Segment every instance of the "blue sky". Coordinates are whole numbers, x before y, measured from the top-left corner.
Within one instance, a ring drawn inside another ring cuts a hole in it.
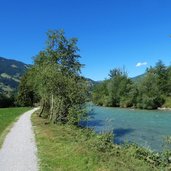
[[[154,66],[156,62],[160,59],[167,65],[169,65],[171,61],[171,39],[169,36],[171,33],[171,0],[23,0],[0,0],[0,56],[14,59],[22,61],[26,63],[32,63],[32,57],[45,47],[46,33],[49,29],[64,29],[67,37],[77,37],[79,41],[78,45],[80,49],[80,55],[83,57],[79,60],[86,65],[82,72],[84,76],[97,80],[101,80],[107,77],[110,69],[117,67],[125,67],[130,78],[143,73],[148,66]]]

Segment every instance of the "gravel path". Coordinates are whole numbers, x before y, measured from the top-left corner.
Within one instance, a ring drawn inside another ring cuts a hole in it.
[[[38,109],[36,108],[35,108],[23,114],[19,119],[14,125],[10,132],[7,135],[1,150],[0,151],[0,171],[38,171],[38,163],[36,153],[37,153],[37,149],[35,144],[35,140],[32,128],[31,119],[30,121],[31,115],[32,113]]]

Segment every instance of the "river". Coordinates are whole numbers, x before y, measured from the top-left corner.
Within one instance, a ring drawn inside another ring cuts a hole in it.
[[[89,117],[88,121],[83,122],[84,126],[86,126],[90,128],[92,128],[98,133],[103,132],[107,132],[111,131],[114,135],[114,139],[115,143],[120,144],[122,144],[126,142],[132,142],[137,144],[146,148],[148,148],[154,151],[160,151],[164,149],[164,145],[166,144],[164,140],[167,136],[171,136],[171,111],[147,110],[140,110],[116,108],[102,107],[100,107],[90,104],[88,106],[89,113]]]

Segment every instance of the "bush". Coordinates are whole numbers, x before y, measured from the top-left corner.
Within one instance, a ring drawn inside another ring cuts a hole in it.
[[[95,137],[95,141],[90,143],[90,146],[92,150],[96,150],[102,152],[110,152],[112,150],[114,139],[114,137],[112,133],[103,133],[105,134],[100,134]]]

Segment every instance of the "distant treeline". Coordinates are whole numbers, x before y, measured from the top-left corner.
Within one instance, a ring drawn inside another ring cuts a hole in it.
[[[146,69],[146,72],[143,77],[137,80],[133,80],[129,78],[128,78],[127,74],[124,70],[118,69],[114,69],[110,71],[109,75],[109,79],[106,80],[95,86],[93,91],[92,98],[93,102],[98,105],[102,106],[115,107],[131,107],[145,109],[156,109],[163,106],[167,107],[171,107],[170,99],[171,95],[171,66],[168,67],[164,65],[162,61],[161,60],[156,63],[155,67],[151,67]]]
[[[25,104],[21,103],[19,95],[19,92],[12,92],[7,94],[5,93],[0,93],[0,108],[16,107],[27,106],[34,106],[35,101],[36,103],[35,99],[34,101],[31,101],[31,96],[28,96],[27,101]]]
[[[16,103],[15,96],[13,95],[7,96],[3,94],[0,94],[0,108],[11,107],[16,106],[16,104],[15,101]]]

